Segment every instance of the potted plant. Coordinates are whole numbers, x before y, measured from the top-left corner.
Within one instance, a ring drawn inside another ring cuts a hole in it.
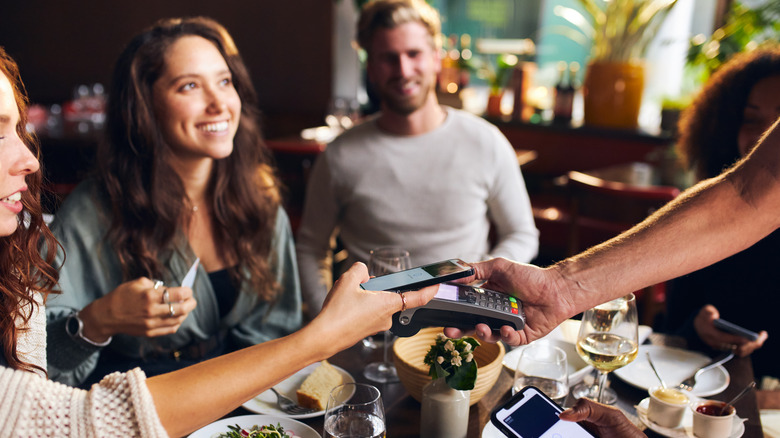
[[[570,28],[564,33],[576,41],[590,40],[592,45],[591,54],[583,84],[586,124],[614,128],[636,128],[644,83],[644,67],[642,62],[649,44],[666,15],[678,0],[577,0],[585,12],[558,5],[553,12],[576,26],[580,33]]]
[[[421,435],[430,438],[465,438],[468,429],[469,399],[469,391],[474,388],[477,377],[477,365],[474,359],[474,351],[480,344],[476,339],[469,337],[450,339],[443,334],[439,334],[424,359],[424,363],[430,367],[429,374],[433,380],[423,387],[421,414],[425,421],[421,422]]]
[[[490,62],[483,62],[477,69],[477,76],[487,82],[489,87],[488,104],[487,102],[486,115],[493,117],[499,117],[502,115],[501,110],[501,101],[503,98],[504,90],[509,74],[518,62],[518,57],[513,54],[500,54],[496,57],[495,66]]]

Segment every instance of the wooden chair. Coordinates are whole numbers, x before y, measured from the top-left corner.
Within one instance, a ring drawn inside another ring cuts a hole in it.
[[[569,191],[571,220],[569,225],[568,254],[572,255],[611,238],[630,228],[676,197],[680,192],[679,188],[668,186],[642,186],[607,180],[581,172],[569,171],[567,185]],[[665,298],[665,284],[661,283],[636,292],[641,324],[651,325],[657,313],[663,310]]]

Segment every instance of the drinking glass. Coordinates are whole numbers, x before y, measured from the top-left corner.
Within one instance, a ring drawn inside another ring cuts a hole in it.
[[[379,276],[411,268],[410,256],[408,251],[394,247],[382,247],[371,250],[368,268],[371,276]],[[389,361],[388,356],[392,335],[389,331],[384,331],[383,354],[383,362],[374,362],[367,365],[364,371],[365,377],[373,381],[383,383],[398,381],[397,372],[394,365]]]
[[[613,391],[606,391],[607,373],[626,365],[634,360],[638,352],[638,319],[635,296],[630,294],[614,300],[604,303],[584,312],[581,323],[577,344],[577,351],[581,357],[599,372],[597,384],[590,387],[586,385],[578,385],[572,392],[576,398],[587,397],[605,404],[614,404],[617,398]]]
[[[539,341],[526,346],[521,352],[515,372],[515,378],[512,390],[513,395],[526,386],[535,386],[551,398],[558,404],[562,406],[569,391],[568,378],[567,359],[565,351],[545,341]]]
[[[385,421],[384,410],[380,392],[377,388],[371,385],[359,383],[348,383],[337,386],[331,391],[326,408],[324,424],[325,438],[385,438]]]

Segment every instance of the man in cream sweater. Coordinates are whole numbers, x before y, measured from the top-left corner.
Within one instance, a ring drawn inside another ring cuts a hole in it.
[[[435,94],[437,74],[440,69],[439,44],[440,24],[437,12],[422,0],[376,0],[364,6],[358,25],[358,42],[368,53],[367,68],[369,79],[381,100],[381,113],[337,137],[318,159],[311,173],[297,246],[304,298],[312,317],[319,311],[331,281],[331,239],[336,230],[349,256],[345,267],[356,261],[368,262],[371,249],[389,246],[401,247],[409,251],[414,266],[456,257],[467,258],[478,255],[500,256],[528,263],[538,252],[538,232],[535,227],[529,199],[513,148],[496,127],[469,113],[440,105]],[[492,226],[496,239],[488,238]]]

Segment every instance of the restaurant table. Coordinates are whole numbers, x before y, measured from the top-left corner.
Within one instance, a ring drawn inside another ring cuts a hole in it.
[[[419,437],[420,423],[420,403],[411,397],[401,383],[393,383],[381,384],[370,381],[363,376],[363,370],[368,363],[381,360],[382,348],[367,350],[359,343],[354,346],[333,356],[329,362],[349,372],[357,382],[370,383],[380,389],[385,410],[387,438]],[[479,402],[470,408],[468,431],[467,437],[480,437],[485,426],[490,420],[491,411],[497,406],[510,398],[513,374],[504,367],[495,385]],[[650,437],[662,436],[649,429],[645,429],[636,416],[635,405],[648,396],[647,391],[631,386],[610,373],[609,379],[610,385],[618,395],[617,406]],[[730,376],[730,384],[724,392],[708,398],[719,400],[729,400],[753,379],[752,365],[749,358],[735,358],[724,365]],[[746,419],[744,438],[758,438],[763,436],[755,392],[751,392],[736,403],[737,415]],[[681,347],[682,339],[658,334],[651,334],[649,340],[652,344]],[[324,418],[320,417],[298,420],[307,424],[322,434]],[[243,408],[237,408],[226,417],[253,413]],[[565,406],[573,405],[574,401],[570,395],[565,402]]]

